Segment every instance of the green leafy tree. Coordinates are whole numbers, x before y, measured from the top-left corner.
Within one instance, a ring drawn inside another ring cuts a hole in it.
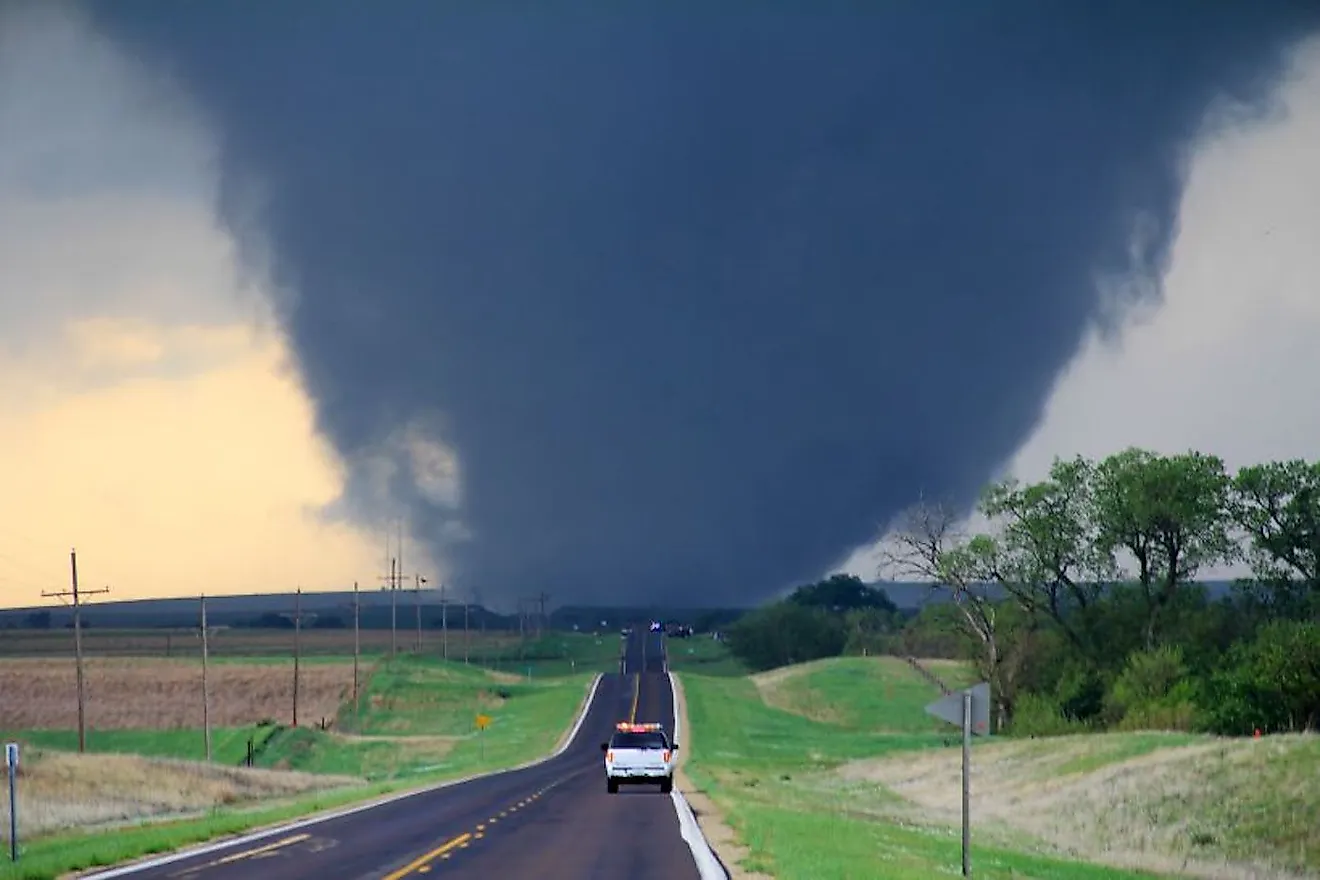
[[[1293,460],[1243,467],[1233,480],[1230,509],[1234,522],[1247,535],[1250,545],[1249,557],[1256,583],[1248,585],[1251,597],[1277,614],[1298,617],[1314,611],[1320,603],[1320,463]]]
[[[882,589],[868,586],[854,575],[836,574],[824,580],[798,588],[788,600],[801,606],[821,608],[830,611],[843,612],[859,609],[876,609],[893,614],[899,610]]]
[[[738,619],[728,630],[729,649],[752,669],[764,670],[841,654],[847,638],[842,616],[784,600],[755,610]]]
[[[1145,600],[1144,644],[1147,650],[1156,646],[1164,610],[1172,603],[1179,588],[1192,581],[1200,569],[1235,558],[1239,552],[1229,532],[1228,506],[1230,482],[1221,459],[1194,451],[1169,457],[1133,448],[1104,459],[1097,467],[1095,484],[1096,548],[1109,561],[1121,550],[1130,554],[1136,567],[1136,579]]]
[[[1079,626],[1087,620],[1086,613],[1098,601],[1112,568],[1109,558],[1099,550],[1093,490],[1095,467],[1082,457],[1054,462],[1047,480],[1026,486],[1012,480],[993,485],[984,493],[979,507],[984,516],[999,525],[996,579],[1028,613],[1047,615],[1079,652],[1090,654],[1094,646]]]
[[[1208,683],[1201,704],[1209,728],[1215,732],[1234,735],[1246,735],[1258,729],[1266,733],[1320,730],[1320,623],[1280,620],[1265,624],[1252,640],[1239,643],[1226,657],[1222,668]]]

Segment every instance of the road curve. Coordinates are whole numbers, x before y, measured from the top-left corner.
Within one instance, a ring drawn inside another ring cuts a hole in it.
[[[626,787],[613,796],[606,792],[600,747],[619,720],[658,721],[672,734],[674,719],[673,697],[661,635],[635,632],[627,641],[618,672],[602,676],[575,736],[562,754],[534,766],[414,795],[322,821],[303,823],[257,840],[207,847],[205,852],[180,858],[158,859],[83,876],[85,880],[131,877],[142,880],[240,880],[256,876],[266,880],[432,880],[486,880],[490,877],[601,880],[701,880],[693,854],[681,835],[674,801],[652,786]]]

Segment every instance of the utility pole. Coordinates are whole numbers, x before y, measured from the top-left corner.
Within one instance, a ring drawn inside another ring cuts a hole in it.
[[[447,625],[447,610],[446,583],[442,580],[440,591],[441,596],[442,620],[442,656],[447,662],[448,656]]]
[[[464,662],[467,666],[470,661],[470,637],[469,618],[470,602],[465,599],[464,606]]]
[[[298,723],[298,706],[300,671],[300,653],[301,615],[301,587],[296,590],[295,598],[294,625],[295,630],[294,637],[293,699],[292,726],[297,729]]]
[[[395,596],[402,587],[404,567],[403,566],[404,559],[403,554],[403,519],[401,516],[397,525],[398,531],[397,536],[398,540],[397,551],[397,562],[395,582]]]
[[[205,594],[200,596],[200,626],[201,634],[203,724],[206,762],[212,762],[212,745],[209,708],[208,668],[209,642]]]
[[[544,592],[540,592],[536,598],[539,604],[539,614],[537,626],[537,635],[539,639],[543,633],[543,627],[548,629],[548,619],[546,616],[546,603],[550,597]]]
[[[353,669],[353,712],[354,730],[356,733],[358,726],[359,698],[359,669],[360,647],[360,618],[359,585],[355,580],[353,605],[354,621],[354,646]]]
[[[51,597],[60,598],[71,597],[72,601],[74,631],[77,699],[79,753],[85,752],[85,683],[81,639],[81,597],[90,594],[109,593],[109,588],[79,591],[76,549],[70,551],[71,573],[71,589],[67,591],[42,593],[43,597]]]
[[[391,557],[389,574],[386,588],[390,591],[391,603],[391,643],[390,656],[392,660],[397,652],[397,571],[396,558]]]
[[[422,648],[422,616],[420,595],[422,585],[428,581],[419,574],[415,574],[414,600],[416,619],[416,643],[415,650],[420,655]]]

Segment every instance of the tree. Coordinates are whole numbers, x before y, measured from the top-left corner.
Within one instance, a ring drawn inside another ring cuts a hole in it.
[[[1304,614],[1320,599],[1320,463],[1293,460],[1243,467],[1233,479],[1230,510],[1234,523],[1245,533],[1250,543],[1249,557],[1256,580],[1256,595],[1276,613],[1289,616]]]
[[[1116,553],[1124,550],[1135,560],[1137,582],[1146,601],[1146,618],[1143,629],[1145,646],[1149,650],[1157,644],[1162,614],[1173,600],[1179,587],[1190,582],[1201,568],[1235,558],[1237,549],[1230,535],[1227,508],[1230,482],[1221,459],[1195,452],[1166,457],[1144,450],[1132,448],[1106,458],[1096,468],[1095,485],[1096,548],[1107,562],[1117,566]]]
[[[950,593],[966,633],[978,642],[977,665],[990,684],[997,710],[997,724],[1002,729],[1011,719],[1014,692],[1008,657],[1002,649],[998,629],[998,610],[987,589],[997,578],[1001,556],[997,541],[982,534],[968,541],[958,528],[956,511],[951,506],[923,501],[902,513],[887,536],[886,546],[882,551],[882,565],[897,579],[914,579],[929,581],[933,590],[943,590]]]
[[[824,580],[799,588],[789,597],[789,601],[808,607],[816,607],[831,611],[842,612],[860,609],[876,609],[894,614],[898,609],[882,589],[868,586],[854,575],[836,574]]]
[[[790,602],[784,601],[759,608],[743,616],[728,628],[728,642],[730,650],[752,669],[763,670],[841,654],[847,639],[842,616]]]
[[[1047,480],[1024,486],[1012,480],[991,486],[983,495],[979,508],[986,518],[1000,523],[997,579],[1029,614],[1047,614],[1076,648],[1089,655],[1093,647],[1080,631],[1077,623],[1085,620],[1070,612],[1087,612],[1101,596],[1111,569],[1103,553],[1096,552],[1099,546],[1094,504],[1094,464],[1080,457],[1069,460],[1055,460]]]
[[[1320,623],[1283,620],[1268,623],[1259,630],[1254,639],[1240,643],[1228,654],[1220,670],[1210,681],[1202,701],[1209,728],[1214,732],[1233,735],[1246,735],[1257,729],[1269,733],[1320,729]]]

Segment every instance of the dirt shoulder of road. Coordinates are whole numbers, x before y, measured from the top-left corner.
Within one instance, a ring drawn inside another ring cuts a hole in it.
[[[746,870],[740,864],[751,853],[738,839],[736,833],[727,823],[713,800],[685,774],[684,765],[693,745],[692,730],[687,717],[685,697],[679,676],[671,675],[679,729],[682,735],[675,768],[675,784],[692,808],[704,837],[727,871],[732,880],[773,880],[772,876]]]

